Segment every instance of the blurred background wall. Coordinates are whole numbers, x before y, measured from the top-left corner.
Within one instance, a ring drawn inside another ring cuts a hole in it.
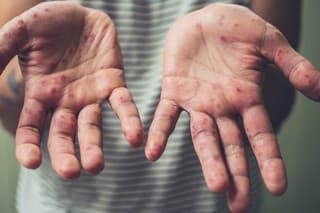
[[[297,98],[296,103],[291,115],[282,128],[279,137],[280,145],[287,168],[289,180],[289,185],[287,193],[281,197],[273,197],[266,193],[263,213],[316,213],[320,212],[320,125],[320,104],[311,101],[299,94]],[[314,64],[320,70],[320,2],[319,0],[303,0],[303,13],[300,52]]]
[[[298,94],[297,101],[289,119],[287,121],[280,132],[279,139],[283,157],[287,166],[289,181],[289,185],[287,193],[283,196],[279,197],[272,197],[266,191],[265,196],[265,201],[263,205],[263,213],[315,213],[320,212],[320,114],[320,105],[310,101]],[[14,156],[14,148],[13,139],[3,131],[0,130],[0,213],[14,213],[15,192],[18,170],[18,165]],[[302,35],[301,39],[300,52],[310,60],[320,70],[320,0],[303,0],[303,12]]]

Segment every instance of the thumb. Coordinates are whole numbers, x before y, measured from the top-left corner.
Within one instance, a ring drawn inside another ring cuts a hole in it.
[[[306,59],[293,49],[282,33],[270,24],[266,24],[266,28],[263,42],[261,48],[261,54],[269,60],[276,64],[280,69],[283,73],[286,78],[290,81],[292,85],[306,96],[316,101],[320,101],[320,75],[313,65]]]
[[[0,75],[4,69],[11,59],[16,55],[23,49],[26,44],[28,40],[28,34],[25,21],[23,20],[22,16],[19,16],[10,21],[1,28],[0,29]]]

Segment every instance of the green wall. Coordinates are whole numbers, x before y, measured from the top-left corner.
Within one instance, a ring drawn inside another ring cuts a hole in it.
[[[289,187],[287,193],[281,197],[273,197],[266,193],[266,197],[263,206],[263,213],[313,213],[320,212],[319,208],[320,204],[320,165],[320,127],[320,105],[310,101],[300,95],[299,94],[293,112],[283,127],[279,137],[280,144],[284,159],[287,166],[289,181]],[[18,167],[14,155],[13,139],[0,130],[0,213],[13,213],[15,187],[17,176]],[[320,38],[320,17],[319,13],[320,5],[320,1],[316,0],[305,0],[303,4],[303,24],[301,46],[301,52],[320,69],[320,42],[318,38]]]
[[[320,105],[307,99],[299,94],[295,106],[291,115],[283,127],[279,137],[280,144],[284,159],[286,163],[288,172],[289,184],[287,193],[281,197],[272,197],[267,192],[266,201],[264,204],[264,213],[315,213],[320,212],[320,165]],[[320,4],[320,0],[304,0],[303,6],[302,39],[301,38],[300,52],[306,57],[320,70],[320,13],[319,15]]]
[[[0,130],[0,213],[11,213],[15,212],[14,209],[15,194],[14,196],[16,186],[18,169],[18,164],[15,158],[14,149],[14,143],[13,138],[8,135],[4,131]]]

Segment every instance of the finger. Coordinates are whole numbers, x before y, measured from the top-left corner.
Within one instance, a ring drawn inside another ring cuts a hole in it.
[[[320,75],[313,65],[309,61],[303,57],[293,49],[283,35],[274,27],[267,23],[264,37],[265,39],[262,46],[262,54],[271,61],[272,61],[281,69],[284,74],[293,85],[295,87],[305,95],[317,101],[320,101]]]
[[[78,138],[80,150],[81,158],[81,162],[83,167],[86,171],[90,173],[95,174],[99,173],[104,167],[104,161],[102,149],[101,121],[101,106],[98,104],[94,104],[84,107],[80,112],[78,118]]]
[[[132,96],[127,88],[123,87],[120,87],[113,90],[109,98],[109,101],[114,111],[118,117],[121,123],[123,133],[125,137],[131,145],[136,146],[142,144],[144,140],[144,136],[142,124],[137,108],[133,100]]]
[[[0,74],[4,69],[5,67],[8,63],[26,44],[28,40],[28,35],[25,21],[20,17],[22,16],[18,16],[18,17],[10,21],[0,29]]]
[[[51,159],[53,169],[57,172],[58,175],[67,179],[70,179],[78,177],[80,173],[80,167],[79,163],[77,159],[74,145],[74,141],[76,125],[76,114],[68,109],[62,108],[57,108],[52,117],[49,134],[48,141],[48,149]]]
[[[36,100],[32,99],[26,99],[23,106],[20,116],[18,127],[16,133],[16,156],[19,162],[24,166],[28,168],[33,169],[37,168],[41,163],[40,140],[45,121],[46,111],[44,107],[41,103]]]
[[[248,162],[247,162],[245,149],[241,132],[236,122],[233,118],[224,117],[216,119],[219,131],[220,136],[222,143],[226,161],[230,176],[230,186],[227,194],[228,200],[228,204],[232,212],[245,212],[248,208],[250,204],[250,184],[248,168]]]
[[[190,114],[191,118],[190,122],[191,128],[191,133],[194,146],[202,167],[203,175],[204,173],[205,180],[209,189],[214,192],[222,192],[226,190],[229,184],[229,181],[227,172],[221,152],[219,144],[219,137],[217,128],[215,123],[211,117],[206,114],[199,112],[191,112]]]
[[[251,107],[247,109],[242,112],[242,116],[246,133],[248,137],[259,165],[262,176],[266,185],[270,192],[276,195],[284,193],[287,185],[286,174],[284,163],[281,158],[280,153],[275,134],[274,134],[271,123],[268,117],[268,115],[263,105],[257,105]]]
[[[165,148],[168,138],[175,127],[180,112],[180,108],[173,101],[165,99],[161,99],[158,105],[152,122],[148,132],[148,136],[146,145],[145,149],[145,153],[148,160],[156,161],[162,154]]]

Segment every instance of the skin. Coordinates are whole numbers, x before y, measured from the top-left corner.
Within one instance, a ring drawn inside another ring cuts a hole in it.
[[[24,86],[23,79],[18,62],[18,58],[14,57],[7,66],[4,70],[0,77],[0,116],[2,123],[3,127],[13,135],[14,135],[17,127],[20,112],[22,108],[24,96]],[[43,1],[35,0],[14,0],[10,1],[0,0],[0,27],[10,20],[24,11]]]
[[[284,163],[281,157],[275,134],[265,106],[262,91],[264,72],[266,65],[277,66],[282,73],[294,87],[313,100],[319,101],[320,97],[319,75],[312,65],[292,48],[281,32],[248,9],[240,6],[220,4],[214,4],[203,9],[196,11],[181,18],[174,23],[167,35],[164,54],[164,70],[161,97],[150,128],[146,146],[146,155],[149,160],[157,160],[163,152],[168,138],[173,129],[181,111],[186,110],[190,116],[190,129],[194,146],[202,166],[204,177],[209,189],[214,192],[221,192],[228,191],[229,206],[233,212],[244,212],[249,206],[249,173],[242,135],[238,121],[239,117],[258,162],[262,176],[267,187],[272,194],[277,195],[282,194],[286,189],[287,183]]]
[[[300,16],[301,0],[285,0],[281,1],[273,0],[251,0],[251,9],[268,22],[276,26],[285,36],[293,48],[297,49],[299,43],[300,31]],[[265,101],[266,108],[270,117],[275,132],[277,132],[285,118],[287,117],[293,105],[295,94],[295,90],[287,79],[283,76],[278,67],[269,64],[266,68],[263,85],[263,94]]]
[[[110,18],[104,13],[82,7],[73,3],[59,2],[57,3],[43,3],[29,10],[6,24],[0,31],[0,70],[2,70],[13,56],[18,54],[21,71],[24,77],[25,89],[24,103],[20,116],[16,134],[16,156],[20,163],[28,168],[37,168],[41,162],[40,140],[46,117],[51,114],[48,147],[53,169],[61,176],[65,178],[77,178],[80,173],[80,163],[76,157],[74,144],[76,130],[78,135],[81,157],[81,164],[88,173],[97,173],[103,169],[104,160],[101,145],[101,103],[107,99],[120,120],[125,136],[129,143],[135,146],[143,142],[143,131],[138,112],[131,95],[125,84],[120,50],[118,46],[116,30]]]
[[[264,83],[262,80],[261,73],[257,75],[250,73],[256,69],[259,70],[272,70],[279,69],[271,63],[265,66],[266,59],[273,63],[275,57],[268,57],[267,54],[271,54],[270,50],[260,49],[261,54],[266,53],[263,58],[259,53],[259,57],[253,54],[257,58],[262,58],[255,60],[262,62],[248,63],[251,60],[236,64],[236,66],[246,64],[243,68],[244,73],[236,73],[237,78],[232,78],[234,67],[227,69],[225,65],[219,65],[218,69],[210,67],[212,62],[208,62],[207,58],[214,58],[207,52],[210,50],[203,40],[199,38],[199,33],[194,32],[194,25],[198,31],[200,25],[200,32],[207,37],[216,37],[220,39],[220,47],[210,49],[217,49],[221,54],[226,54],[223,58],[228,58],[229,52],[236,52],[231,48],[225,53],[223,52],[230,35],[221,35],[224,31],[230,34],[231,30],[224,25],[223,27],[214,25],[211,22],[206,24],[207,18],[202,17],[212,17],[211,12],[217,13],[212,9],[208,12],[209,9],[202,9],[183,18],[173,25],[168,35],[165,53],[165,79],[169,79],[169,83],[164,82],[163,89],[170,95],[162,96],[155,118],[154,122],[151,126],[146,151],[147,157],[151,160],[155,160],[161,153],[166,140],[169,134],[173,130],[177,115],[183,108],[191,114],[191,129],[196,150],[203,167],[205,178],[210,189],[215,192],[228,190],[228,198],[230,209],[234,212],[244,212],[249,205],[249,183],[246,159],[242,142],[242,136],[237,123],[234,118],[239,115],[243,115],[246,107],[250,108],[249,100],[253,101],[257,101],[257,105],[263,105],[263,97],[264,97],[272,122],[277,130],[284,117],[288,114],[293,98],[292,88],[280,73],[272,72],[266,74]],[[66,178],[73,178],[79,176],[79,164],[75,158],[72,140],[74,135],[74,127],[70,128],[77,121],[73,118],[77,116],[79,138],[85,138],[80,141],[80,148],[85,147],[81,153],[82,165],[88,172],[97,174],[103,168],[102,151],[100,148],[101,140],[96,138],[101,138],[100,125],[100,108],[101,98],[91,94],[86,94],[87,99],[89,99],[88,103],[79,103],[80,101],[73,97],[68,97],[74,108],[73,115],[66,113],[65,115],[70,122],[63,119],[57,122],[57,126],[61,125],[60,130],[70,129],[66,136],[65,132],[60,132],[59,136],[54,136],[55,129],[50,128],[51,140],[54,148],[49,148],[53,166],[59,175]],[[18,115],[23,103],[22,99],[24,92],[23,88],[17,93],[15,87],[23,85],[22,77],[19,76],[19,72],[16,63],[12,62],[7,66],[7,70],[1,75],[1,80],[5,82],[1,85],[4,89],[0,91],[5,93],[5,99],[1,99],[3,103],[0,107],[5,106],[6,102],[11,101],[6,110],[1,112],[7,112],[0,115],[3,119],[6,128],[14,132],[18,118],[10,116],[8,112],[12,112],[12,115]],[[278,160],[281,168],[271,169],[265,172],[265,177],[267,185],[273,194],[281,194],[285,189],[285,173],[283,164],[273,139],[274,135],[270,134],[273,142],[271,146],[262,140],[257,149],[256,153],[260,152],[268,159],[271,155]],[[274,10],[275,1],[269,1],[255,0],[252,4],[252,9],[257,13],[281,29],[288,38],[291,43],[295,46],[297,38],[291,35],[298,35],[293,31],[291,31],[292,27],[287,25],[287,21],[283,19],[283,9],[277,4],[277,11]],[[58,63],[63,64],[61,70],[53,69],[49,71],[41,71],[42,79],[50,79],[55,87],[59,87],[59,82],[54,78],[52,74],[57,73],[69,72],[70,67],[77,65],[72,64],[62,63],[64,59],[61,59]],[[35,168],[33,161],[38,162],[38,154],[34,155],[32,151],[26,154],[27,148],[23,147],[21,151],[17,153],[17,158],[21,161],[27,162],[27,168]],[[29,21],[34,23],[39,17],[38,11],[42,13],[47,11],[37,7],[31,12],[24,14],[24,19],[28,19],[28,24],[32,26]],[[236,16],[233,20],[237,20],[242,16],[243,9],[239,17],[234,14],[239,8],[232,10],[227,7],[222,7],[220,4],[219,11],[228,15],[222,19],[233,19],[229,16]],[[176,80],[177,76],[178,79],[182,77],[188,80],[196,78],[196,82],[196,87],[192,85],[188,88],[184,87],[185,85],[183,81],[178,81],[177,85],[172,86],[170,82],[170,78]],[[178,93],[175,91],[189,91],[190,94],[194,91],[198,92],[203,86],[205,93],[199,92],[187,101],[180,100],[185,98],[187,92]],[[239,58],[244,51],[248,49],[254,49],[252,43],[247,41],[243,42],[240,38],[231,38],[244,43],[243,52],[239,51]],[[212,114],[211,108],[216,108],[215,105],[221,104],[221,108],[226,108],[226,112],[219,114]],[[170,71],[166,72],[167,69],[178,70],[182,69],[181,64],[189,72],[178,75]],[[128,105],[121,102],[124,100],[119,93],[119,100],[113,99],[115,103],[112,108],[119,108],[120,105]],[[286,41],[279,42],[279,39],[271,38],[272,42],[276,47],[283,45],[288,49]],[[28,42],[26,42],[15,49],[15,53],[21,53],[26,47]],[[40,79],[36,79],[33,83],[29,83],[34,90],[41,90],[41,86],[36,84]],[[58,108],[57,103],[50,103],[45,106],[51,111]],[[92,134],[96,140],[86,144],[86,135]],[[208,78],[203,79],[202,76],[207,76],[216,78],[215,82],[202,82]],[[206,89],[203,85],[214,84],[218,87],[211,91]],[[264,120],[267,114],[263,108],[262,112],[256,113]],[[61,148],[61,144],[57,138],[63,138],[68,145]],[[49,18],[41,14],[40,18],[44,18],[45,24],[51,24]],[[129,141],[135,145],[140,144],[132,141],[132,136],[125,131]],[[55,93],[59,93],[60,89],[55,90],[47,91],[48,96],[53,96],[51,92]],[[182,29],[189,33],[183,37],[178,32]],[[270,121],[266,120],[262,129],[269,125],[269,131],[271,128]],[[206,103],[206,98],[211,96],[215,99],[210,103]],[[71,58],[75,57],[77,59],[74,55],[81,55],[84,59],[88,56],[77,53],[77,49]],[[266,25],[261,20],[256,22],[259,27]],[[123,119],[128,113],[126,109],[121,111]],[[98,105],[91,104],[91,99],[97,99]],[[242,31],[246,32],[247,22],[240,20],[245,23]],[[216,26],[217,32],[211,33],[212,26]],[[64,10],[56,10],[57,14],[65,14]],[[59,26],[63,26],[69,24],[62,20]],[[116,61],[121,61],[121,55],[114,57]],[[27,55],[36,52],[36,49],[31,49]],[[100,81],[96,80],[92,85],[102,84]],[[304,79],[299,79],[297,84],[303,84]],[[222,100],[221,96],[232,97],[226,100]],[[41,132],[42,127],[40,124],[36,132]],[[92,131],[87,131],[88,126],[93,126]],[[251,37],[261,37],[261,35],[252,34]],[[246,54],[243,58],[251,58],[250,54]],[[84,72],[83,78],[92,72]],[[82,39],[75,36],[71,39],[80,40]],[[157,138],[158,142],[153,142],[152,137]],[[77,13],[81,10],[75,9],[71,11]],[[34,31],[35,27],[29,28],[28,31]],[[203,28],[208,29],[210,33],[204,32]],[[246,11],[246,16],[254,16]],[[291,16],[287,15],[287,20],[292,20]],[[194,49],[198,49],[198,53],[194,55]],[[91,66],[86,64],[80,67],[82,68]],[[110,95],[104,94],[108,98],[112,102]],[[40,100],[44,102],[52,102],[52,100]],[[45,27],[42,28],[51,32],[48,33],[56,33],[49,30]],[[80,86],[73,90],[81,91]],[[122,121],[124,128],[129,126]],[[69,48],[63,44],[64,51]],[[60,75],[62,81],[66,75]],[[16,110],[12,110],[12,105],[16,106]],[[219,46],[214,40],[214,47]],[[206,74],[198,73],[199,69]],[[93,154],[87,151],[94,149]],[[47,8],[51,8],[53,4],[49,4]],[[177,38],[184,41],[176,42]],[[11,32],[13,27],[9,28],[8,32]],[[282,14],[281,18],[275,14]],[[215,74],[208,74],[213,71],[214,69]],[[262,158],[260,154],[261,161],[267,161]],[[117,65],[111,68],[118,69]],[[43,77],[46,75],[51,75],[51,77]],[[41,84],[46,85],[47,80]],[[100,56],[95,58],[100,61]],[[68,82],[66,87],[71,87]],[[255,141],[252,136],[250,141]],[[62,45],[56,43],[56,47]],[[182,46],[188,46],[187,50]],[[25,72],[26,68],[22,70],[26,76]],[[282,6],[286,8],[285,2]],[[14,82],[12,76],[16,77]],[[84,108],[83,104],[89,106]],[[173,45],[168,41],[172,40]],[[277,179],[272,183],[273,178]],[[47,54],[43,50],[42,54]],[[8,53],[11,58],[12,53]],[[313,69],[309,67],[309,72]],[[31,112],[27,109],[27,114]],[[134,131],[141,132],[139,129]],[[282,37],[280,40],[286,40]],[[83,44],[79,43],[77,47]],[[303,62],[305,65],[309,62]],[[264,91],[261,90],[264,85]],[[41,96],[46,96],[46,94],[42,94]],[[173,121],[173,124],[167,121]],[[17,145],[17,151],[20,146]],[[256,118],[255,115],[250,117]],[[276,154],[273,153],[275,148]],[[268,10],[272,9],[272,13]],[[113,45],[117,45],[116,41]],[[181,65],[173,65],[176,63]],[[236,87],[232,87],[233,83]],[[192,23],[190,28],[189,23]],[[175,31],[172,28],[177,28]],[[250,91],[255,89],[255,92]],[[26,99],[31,98],[26,96]],[[246,101],[241,100],[246,98]],[[12,100],[17,100],[13,103]],[[36,155],[36,160],[33,159]],[[36,74],[30,76],[37,76]],[[264,92],[263,96],[260,94]],[[276,95],[274,90],[277,91]],[[209,19],[214,20],[214,18]]]

